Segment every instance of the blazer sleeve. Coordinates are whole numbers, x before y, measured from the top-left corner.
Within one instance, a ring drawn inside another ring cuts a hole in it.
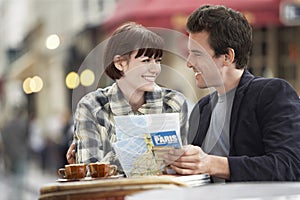
[[[262,142],[264,146],[265,153],[263,155],[253,156],[231,156],[228,158],[231,177],[231,181],[285,181],[300,180],[300,101],[298,96],[294,89],[285,81],[280,79],[269,79],[269,81],[265,81],[261,89],[257,91],[259,94],[257,99],[256,108],[257,122],[260,128]],[[247,133],[255,134],[251,130]]]

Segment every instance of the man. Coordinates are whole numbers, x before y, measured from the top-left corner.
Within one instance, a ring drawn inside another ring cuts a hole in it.
[[[252,30],[244,16],[234,10],[221,6],[202,6],[191,14],[187,22],[187,29],[189,33],[189,54],[187,66],[195,72],[196,85],[200,88],[214,88],[216,91],[200,100],[196,105],[190,116],[189,141],[192,145],[185,147],[184,151],[178,150],[171,151],[165,158],[170,162],[173,169],[180,174],[189,174],[208,173],[214,178],[220,178],[227,181],[291,181],[300,180],[300,101],[295,91],[285,80],[255,77],[246,70],[252,44]]]

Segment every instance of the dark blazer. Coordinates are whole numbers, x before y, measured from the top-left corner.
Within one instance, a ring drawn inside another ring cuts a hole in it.
[[[290,85],[285,80],[274,78],[267,78],[255,77],[246,70],[245,70],[236,91],[232,109],[230,124],[230,149],[228,158],[230,171],[230,181],[281,181],[300,180],[300,101],[298,95]],[[201,146],[209,127],[212,110],[218,98],[215,92],[200,100],[195,106],[190,116],[188,142],[194,145]]]

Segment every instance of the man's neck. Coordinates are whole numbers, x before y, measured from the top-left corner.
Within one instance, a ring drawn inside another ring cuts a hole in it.
[[[223,75],[224,85],[220,86],[221,87],[216,87],[216,91],[217,90],[219,94],[224,94],[237,87],[239,83],[241,78],[244,71],[244,69],[236,69],[232,70],[225,71]]]

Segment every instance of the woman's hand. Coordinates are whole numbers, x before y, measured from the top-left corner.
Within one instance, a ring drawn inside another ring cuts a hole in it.
[[[68,150],[66,156],[66,158],[69,164],[74,164],[76,163],[75,148],[75,142],[73,141]]]

